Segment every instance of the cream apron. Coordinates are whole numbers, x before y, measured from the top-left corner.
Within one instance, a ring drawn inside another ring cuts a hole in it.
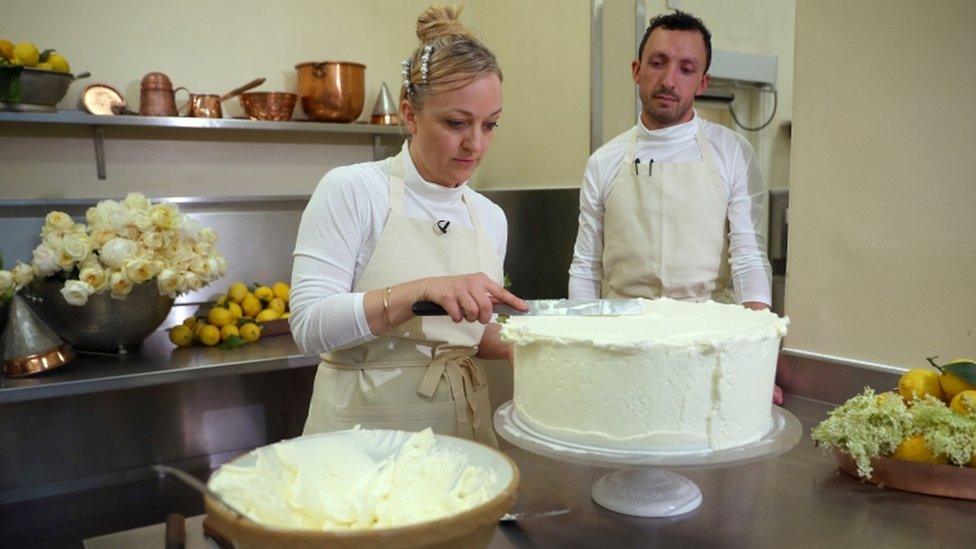
[[[640,298],[667,297],[680,300],[733,302],[728,259],[727,190],[700,131],[696,136],[702,161],[663,163],[651,161],[635,164],[637,127],[632,130],[630,142],[605,206],[602,297]]]
[[[459,436],[497,447],[492,424],[486,373],[473,358],[486,326],[476,322],[454,323],[448,316],[438,317],[416,317],[374,340],[355,347],[324,354],[316,376],[304,434],[341,430],[356,426],[417,431],[430,427],[437,433]],[[390,211],[378,244],[360,279],[352,290],[358,292],[378,289],[420,278],[483,272],[500,285],[503,275],[501,260],[486,236],[478,217],[467,200],[463,199],[475,230],[452,223],[443,231],[432,221],[404,217],[404,159],[402,154],[387,160],[390,174]]]

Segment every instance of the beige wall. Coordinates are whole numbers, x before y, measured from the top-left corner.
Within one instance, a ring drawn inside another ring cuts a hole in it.
[[[873,0],[800,0],[797,5],[795,103],[786,311],[792,320],[786,347],[900,367],[921,367],[926,356],[973,356],[976,346],[976,219],[973,212],[976,201],[976,125],[976,74],[973,70],[976,42],[970,25],[976,20],[976,3],[966,0],[928,2]]]
[[[778,61],[777,84],[779,99],[775,117],[769,126],[757,132],[738,131],[750,141],[756,151],[761,170],[771,188],[787,188],[789,184],[790,137],[783,124],[792,118],[793,73],[795,0],[681,0],[681,7],[702,19],[711,31],[713,48],[718,49],[776,56]],[[604,142],[632,126],[636,122],[634,84],[631,76],[630,61],[636,57],[634,0],[606,0],[604,22],[604,101]],[[733,105],[740,120],[751,126],[757,126],[767,119],[773,108],[771,95],[752,92],[737,92],[741,96]],[[667,0],[644,0],[647,19],[669,10]],[[714,108],[719,112],[703,113],[708,119],[728,120],[727,107],[723,105]]]

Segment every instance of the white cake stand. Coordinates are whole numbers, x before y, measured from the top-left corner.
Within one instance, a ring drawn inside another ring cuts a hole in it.
[[[618,513],[646,517],[669,517],[690,512],[701,504],[702,496],[699,488],[692,480],[663,469],[724,467],[755,462],[784,453],[797,444],[802,434],[802,426],[795,416],[780,407],[773,406],[771,428],[762,438],[750,444],[723,450],[656,452],[589,446],[559,440],[535,431],[521,420],[515,411],[514,402],[510,401],[499,407],[494,416],[494,427],[505,440],[523,449],[546,457],[589,465],[621,468],[600,478],[594,483],[591,494],[596,503]]]

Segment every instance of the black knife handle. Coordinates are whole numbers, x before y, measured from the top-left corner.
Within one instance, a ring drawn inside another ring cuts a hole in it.
[[[444,308],[438,304],[432,301],[420,301],[414,303],[412,306],[413,313],[418,316],[445,316],[448,314]]]

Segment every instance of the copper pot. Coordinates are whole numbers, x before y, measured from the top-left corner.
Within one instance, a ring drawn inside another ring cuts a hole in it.
[[[250,120],[261,120],[286,121],[291,119],[297,99],[297,94],[285,92],[251,92],[240,94],[239,99],[242,107]]]
[[[175,102],[175,92],[181,89],[187,92],[186,88],[181,87],[174,90],[170,79],[164,73],[154,72],[145,75],[141,81],[139,114],[146,116],[177,116],[177,110]]]
[[[301,63],[295,66],[298,74],[298,87],[303,109],[310,120],[332,122],[353,122],[362,114],[365,98],[365,65],[359,63],[326,61]]]

